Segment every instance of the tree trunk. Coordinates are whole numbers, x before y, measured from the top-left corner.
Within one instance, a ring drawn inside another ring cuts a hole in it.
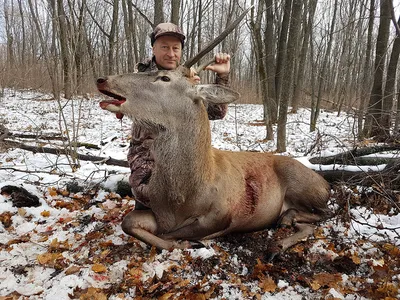
[[[28,3],[33,22],[35,26],[36,32],[39,38],[42,54],[45,60],[47,69],[48,71],[51,82],[53,93],[55,99],[59,99],[60,97],[60,92],[58,87],[57,74],[56,72],[57,68],[56,62],[54,59],[54,68],[51,67],[52,65],[47,46],[47,44],[44,39],[41,27],[38,20],[38,16],[36,15],[36,11],[33,5],[32,0],[28,0]]]
[[[390,13],[390,7],[386,1],[381,1],[380,8],[380,21],[376,46],[376,50],[374,70],[375,71],[373,84],[369,102],[365,126],[364,131],[367,137],[376,137],[384,135],[382,114],[383,104],[383,77],[385,66],[386,55],[388,42],[390,21],[391,20]]]
[[[133,33],[131,30],[132,26],[131,21],[133,17],[131,14],[132,14],[132,5],[130,5],[131,10],[129,10],[129,4],[126,4],[132,1],[128,0],[122,0],[123,15],[124,23],[124,28],[126,41],[127,53],[127,71],[131,73],[133,73],[135,69],[136,61],[134,58],[134,52],[132,39],[133,35]]]
[[[383,107],[382,124],[384,132],[384,136],[389,137],[390,135],[390,130],[392,123],[391,121],[393,113],[392,113],[395,94],[395,87],[397,72],[397,68],[400,52],[400,37],[397,33],[395,40],[393,44],[392,50],[387,70],[386,81],[383,100]],[[400,17],[397,23],[400,26]]]
[[[273,139],[273,131],[271,119],[271,109],[269,101],[268,88],[266,84],[264,84],[267,80],[263,50],[264,49],[263,44],[261,33],[261,22],[263,11],[263,2],[259,1],[258,5],[257,14],[258,15],[254,16],[254,7],[251,11],[251,18],[250,25],[252,30],[254,43],[255,47],[255,55],[257,63],[257,69],[259,80],[262,84],[260,84],[261,96],[263,102],[264,112],[264,120],[266,127],[266,139],[271,140]],[[252,5],[254,2],[252,0]]]
[[[287,117],[289,101],[292,95],[293,87],[294,70],[295,64],[295,59],[297,55],[297,42],[299,37],[301,16],[302,8],[302,0],[293,0],[289,34],[287,49],[286,61],[284,69],[284,76],[282,82],[282,91],[279,108],[279,113],[277,133],[277,152],[286,152],[286,129]]]
[[[317,5],[317,0],[310,0],[309,4],[305,3],[305,7],[308,7],[309,10],[307,15],[306,10],[303,14],[304,18],[303,24],[304,22],[304,32],[300,56],[299,61],[299,66],[294,93],[292,104],[292,113],[296,113],[298,109],[299,104],[302,97],[303,84],[305,75],[305,68],[308,50],[310,42],[310,33],[312,29],[316,7]],[[308,14],[308,20],[306,19]]]
[[[26,57],[27,53],[26,48],[26,41],[27,39],[25,25],[25,18],[23,10],[22,1],[18,1],[20,17],[21,19],[22,35],[22,39],[21,58],[21,63],[22,67],[26,66]]]
[[[266,0],[266,25],[264,33],[265,60],[265,64],[268,96],[267,103],[269,110],[269,115],[271,126],[277,122],[278,111],[276,91],[275,74],[275,48],[276,40],[274,36],[274,25],[273,4],[273,0]],[[266,113],[264,111],[264,116]]]
[[[119,0],[114,0],[113,7],[113,11],[111,23],[111,27],[110,32],[108,38],[109,45],[108,54],[108,74],[114,74],[117,69],[116,62],[114,58],[116,53],[116,36],[118,24],[119,6]]]
[[[365,58],[363,70],[363,75],[361,97],[359,106],[358,117],[358,139],[362,140],[364,136],[363,129],[364,112],[366,105],[366,99],[370,92],[370,86],[369,82],[371,65],[372,39],[373,28],[374,24],[375,12],[375,0],[370,0],[369,11],[367,42],[365,54]]]
[[[278,106],[279,104],[281,95],[282,85],[282,80],[284,72],[284,68],[286,59],[287,38],[289,29],[290,17],[291,8],[292,4],[292,0],[285,0],[283,18],[280,32],[277,52],[275,81],[276,87],[276,102]]]
[[[177,25],[179,25],[179,23],[180,17],[179,19],[180,9],[181,1],[179,0],[171,0],[171,22]]]
[[[62,63],[63,76],[64,96],[67,99],[71,99],[72,95],[72,87],[71,80],[72,82],[71,71],[71,63],[69,43],[70,38],[69,37],[66,22],[66,18],[65,11],[63,5],[63,0],[57,0],[57,12],[59,31],[59,35],[60,51]]]
[[[329,34],[329,38],[326,52],[325,53],[324,59],[320,73],[319,80],[318,93],[315,105],[316,106],[311,108],[311,115],[310,130],[311,132],[315,131],[316,127],[316,123],[319,115],[320,105],[322,97],[322,90],[323,84],[326,79],[327,67],[331,51],[333,39],[334,30],[335,26],[338,3],[338,0],[335,0],[334,7],[333,15],[330,28]]]
[[[154,25],[156,26],[161,23],[164,23],[164,15],[163,4],[164,6],[163,0],[154,0]]]

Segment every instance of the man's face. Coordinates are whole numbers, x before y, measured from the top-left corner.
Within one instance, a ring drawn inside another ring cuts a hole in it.
[[[181,57],[182,53],[182,46],[181,41],[177,38],[173,36],[162,36],[157,38],[153,46],[153,53],[155,57],[156,63],[163,68],[167,70],[171,70],[176,69],[180,62]]]

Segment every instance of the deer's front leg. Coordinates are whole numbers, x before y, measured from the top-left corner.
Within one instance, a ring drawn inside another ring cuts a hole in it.
[[[180,248],[182,249],[191,247],[189,242],[179,242],[172,240],[166,240],[156,236],[157,230],[157,223],[154,214],[151,210],[139,210],[137,211],[132,211],[125,216],[121,225],[122,229],[125,233],[134,237],[146,243],[154,246],[159,249],[167,249]]]

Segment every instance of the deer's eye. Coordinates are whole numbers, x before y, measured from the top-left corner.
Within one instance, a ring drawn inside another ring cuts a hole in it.
[[[163,76],[158,77],[158,79],[165,82],[169,82],[171,80],[170,77],[169,77],[165,75]]]

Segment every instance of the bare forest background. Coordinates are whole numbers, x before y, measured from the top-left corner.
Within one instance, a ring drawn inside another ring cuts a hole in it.
[[[80,94],[90,98],[96,91],[94,80],[102,75],[133,72],[137,63],[151,56],[150,40],[148,36],[154,26],[161,22],[173,22],[180,25],[187,37],[182,60],[187,60],[203,48],[248,7],[253,7],[244,20],[205,60],[220,51],[231,53],[232,58],[231,87],[242,94],[241,103],[263,103],[267,139],[274,139],[272,127],[277,124],[277,151],[286,152],[286,131],[287,113],[295,113],[299,107],[311,107],[310,130],[315,131],[320,108],[333,109],[339,113],[345,111],[358,116],[358,124],[353,125],[359,139],[374,137],[384,141],[398,135],[400,121],[398,60],[400,52],[400,21],[397,4],[390,0],[226,0],[222,1],[198,0],[1,0],[0,25],[0,80],[1,92],[6,88],[39,90],[54,95],[54,99],[73,99]],[[204,72],[201,76],[204,82],[213,82],[212,74]]]

